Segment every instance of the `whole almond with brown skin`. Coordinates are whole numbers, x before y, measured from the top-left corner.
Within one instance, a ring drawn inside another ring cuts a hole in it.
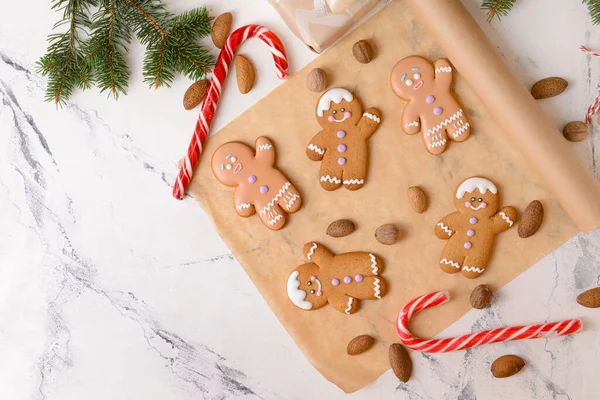
[[[328,77],[326,72],[322,69],[318,68],[314,68],[308,73],[306,81],[306,85],[308,89],[314,92],[321,92],[325,90],[328,85]]]
[[[413,209],[416,213],[421,214],[427,209],[428,203],[427,197],[423,189],[417,186],[413,186],[408,188],[407,192],[408,196],[408,200]]]
[[[574,121],[567,123],[563,129],[563,134],[566,139],[572,142],[579,142],[585,140],[589,134],[588,125],[583,122],[579,121]]]
[[[375,342],[375,340],[372,336],[368,335],[361,335],[354,338],[348,343],[347,350],[347,354],[354,356],[355,355],[361,354],[365,352],[371,348]]]
[[[530,237],[537,232],[541,225],[543,221],[544,215],[544,210],[543,206],[540,201],[534,200],[527,206],[520,218],[518,226],[518,233],[519,237],[524,238]]]
[[[470,295],[470,303],[474,309],[482,309],[488,307],[491,303],[493,295],[492,291],[490,290],[488,286],[484,285],[479,285],[473,289]]]
[[[402,381],[406,383],[410,378],[412,374],[412,369],[413,367],[411,358],[406,349],[400,343],[394,343],[389,348],[389,361],[392,369],[395,375]]]
[[[211,37],[214,44],[217,48],[221,49],[224,45],[228,38],[231,29],[233,17],[231,13],[227,12],[222,14],[218,16],[213,24],[211,33]]]
[[[586,291],[577,296],[577,302],[581,305],[588,308],[600,308],[600,287],[597,287]]]
[[[327,235],[338,238],[346,236],[354,232],[356,228],[354,223],[350,220],[346,219],[340,219],[331,223],[328,227],[326,231]]]
[[[201,80],[192,84],[186,91],[184,95],[183,102],[184,107],[186,110],[190,110],[194,108],[200,104],[204,98],[207,92],[209,84],[209,80]]]
[[[370,62],[373,58],[373,50],[371,45],[368,41],[364,40],[359,40],[353,45],[352,52],[356,60],[362,64],[366,64]]]
[[[255,81],[256,75],[254,66],[252,62],[246,57],[242,55],[238,55],[235,57],[236,69],[237,80],[239,91],[243,94],[247,94],[253,88]]]
[[[400,230],[393,224],[388,224],[380,226],[376,231],[375,236],[376,240],[383,244],[388,245],[392,245],[396,243],[400,240],[401,234]]]
[[[535,83],[531,89],[531,93],[534,99],[544,99],[553,97],[558,95],[565,91],[569,83],[565,79],[558,77],[549,77],[541,80]]]
[[[491,367],[491,371],[494,377],[499,378],[504,378],[512,376],[518,373],[525,365],[525,361],[519,357],[515,355],[505,355],[500,357],[493,362]]]

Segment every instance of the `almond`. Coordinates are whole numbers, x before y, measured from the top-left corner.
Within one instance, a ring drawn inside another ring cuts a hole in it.
[[[211,33],[211,37],[213,42],[216,47],[220,49],[223,47],[229,36],[232,24],[232,19],[233,17],[231,13],[227,12],[222,14],[218,16],[213,24]]]
[[[326,231],[327,235],[338,238],[346,236],[354,232],[356,228],[354,223],[350,220],[346,219],[340,219],[331,223],[328,227]]]
[[[402,381],[406,383],[410,378],[412,374],[412,361],[406,349],[400,343],[394,343],[389,348],[389,361],[392,369],[395,375]]]
[[[372,336],[368,335],[361,335],[354,338],[348,343],[347,350],[347,354],[352,355],[357,355],[365,352],[371,348],[375,342],[375,340]]]
[[[369,63],[373,58],[373,50],[371,45],[368,41],[364,40],[358,40],[353,46],[352,51],[353,55],[357,61],[363,64]]]
[[[388,224],[380,226],[376,231],[375,236],[376,240],[383,244],[388,245],[392,245],[398,242],[400,239],[401,234],[399,229],[393,224]]]
[[[568,123],[563,129],[563,134],[566,139],[572,142],[579,142],[585,140],[589,134],[588,125],[583,122],[579,121],[574,121]]]
[[[586,291],[577,296],[577,302],[581,305],[588,308],[600,308],[600,287],[597,287]]]
[[[209,80],[201,80],[192,84],[186,91],[184,95],[183,102],[184,107],[186,110],[190,110],[194,108],[200,104],[203,100],[207,92],[209,85]]]
[[[474,309],[482,309],[488,307],[491,303],[492,298],[493,294],[489,287],[485,285],[479,285],[473,289],[470,295],[470,303]]]
[[[550,77],[541,80],[535,83],[531,89],[531,93],[534,99],[544,99],[553,97],[558,95],[565,91],[569,83],[565,79],[558,77]]]
[[[423,189],[417,186],[413,186],[408,188],[407,192],[408,196],[408,200],[411,205],[413,209],[416,213],[421,214],[427,209],[428,203],[427,197]]]
[[[314,92],[321,92],[325,90],[328,85],[328,77],[326,72],[322,69],[318,68],[314,68],[308,73],[306,81],[306,85],[308,89]]]
[[[237,80],[239,91],[243,94],[247,94],[253,88],[255,81],[256,75],[254,66],[252,62],[246,57],[242,55],[237,55],[235,58],[236,66],[236,70]]]
[[[526,238],[531,236],[537,232],[541,225],[544,217],[544,210],[543,206],[540,201],[534,200],[528,205],[521,216],[518,226],[518,235],[522,238]]]
[[[504,378],[512,376],[519,372],[525,365],[525,361],[519,357],[515,355],[505,355],[500,357],[493,362],[491,367],[491,371],[494,377],[499,378]]]

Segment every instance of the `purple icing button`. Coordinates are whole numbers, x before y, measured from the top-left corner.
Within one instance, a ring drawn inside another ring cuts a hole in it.
[[[426,97],[426,103],[430,104],[434,102],[435,101],[435,97],[431,95],[430,95]]]
[[[443,111],[444,110],[440,107],[435,107],[433,111],[433,113],[437,116],[441,115]]]
[[[475,235],[475,231],[471,229],[467,231],[467,236],[471,237]]]
[[[339,280],[334,278],[331,282],[333,286],[337,286],[341,283],[340,282]]]
[[[250,183],[255,183],[257,181],[257,177],[254,175],[252,175],[248,177],[249,184]]]
[[[354,279],[355,279],[356,282],[362,282],[363,280],[363,276],[359,274],[357,274]]]
[[[479,220],[475,217],[471,217],[469,220],[470,224],[476,224],[478,221]]]
[[[352,282],[352,278],[349,276],[345,276],[344,279],[344,283],[348,284]]]
[[[472,247],[472,243],[470,242],[465,242],[464,244],[464,248],[466,249],[470,249]]]
[[[264,185],[260,187],[260,192],[264,194],[268,192],[269,190],[268,186]]]
[[[346,132],[342,130],[341,130],[337,132],[337,137],[341,139],[345,137],[346,136]]]
[[[345,144],[339,144],[337,148],[338,152],[345,152],[347,148]]]
[[[338,159],[338,164],[341,165],[345,165],[346,163],[346,159],[342,157]]]

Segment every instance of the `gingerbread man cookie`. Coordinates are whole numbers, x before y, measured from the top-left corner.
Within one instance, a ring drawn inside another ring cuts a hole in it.
[[[504,207],[498,212],[500,200],[496,186],[489,180],[479,177],[472,177],[462,182],[457,189],[454,201],[457,212],[448,215],[436,224],[434,231],[437,237],[448,241],[442,252],[439,264],[442,270],[447,273],[455,273],[461,271],[464,276],[471,279],[476,278],[483,273],[489,261],[493,249],[494,237],[498,234],[512,227],[517,216],[517,212],[512,206]]]
[[[213,155],[211,164],[214,175],[224,185],[235,188],[233,197],[235,209],[241,217],[250,217],[259,209],[259,216],[265,226],[272,230],[279,230],[285,225],[286,221],[285,213],[294,213],[301,207],[301,197],[297,190],[283,174],[274,166],[275,156],[275,147],[267,137],[260,137],[255,140],[256,152],[250,147],[244,144],[236,142],[227,143],[219,147]]]
[[[364,185],[367,175],[369,155],[368,141],[378,128],[381,121],[380,112],[374,108],[369,108],[363,113],[361,104],[354,94],[345,89],[339,88],[334,88],[323,94],[317,104],[316,111],[318,123],[323,129],[312,138],[306,150],[308,158],[314,161],[322,161],[320,171],[320,184],[326,190],[331,191],[337,189],[342,185],[348,190],[357,190]]]
[[[447,60],[443,59],[436,60],[434,66],[427,60],[417,56],[411,56],[402,60],[395,65],[391,74],[391,88],[399,98],[408,101],[404,109],[402,117],[402,128],[407,134],[412,135],[421,132],[424,144],[429,152],[436,155],[445,151],[448,139],[461,143],[469,137],[471,128],[464,112],[451,91],[451,86],[453,78],[453,69]]]
[[[339,311],[349,315],[359,310],[360,300],[373,300],[380,299],[385,295],[387,288],[386,283],[380,275],[384,267],[382,259],[372,253],[356,252],[334,255],[325,247],[317,243],[312,242],[304,245],[303,253],[310,263],[299,266],[290,274],[287,284],[287,293],[292,302],[298,307],[304,310],[315,310],[324,306],[328,303]]]

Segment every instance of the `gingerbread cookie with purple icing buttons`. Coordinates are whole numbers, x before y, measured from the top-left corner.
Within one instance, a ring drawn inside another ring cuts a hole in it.
[[[455,273],[460,272],[466,277],[471,279],[476,278],[484,272],[491,256],[496,235],[512,227],[517,217],[517,212],[513,207],[507,206],[499,210],[500,204],[500,198],[497,188],[493,182],[481,177],[473,177],[465,180],[458,186],[454,198],[454,202],[457,212],[447,215],[435,225],[434,232],[437,237],[448,241],[444,248],[440,257],[439,266],[445,273]]]
[[[408,101],[403,112],[401,125],[405,133],[411,135],[421,132],[423,141],[428,151],[432,154],[440,154],[446,150],[448,140],[461,142],[467,139],[470,134],[471,127],[465,114],[452,92],[453,68],[447,60],[438,58],[433,65],[426,59],[416,56],[411,56],[402,60],[395,65],[392,71],[390,80],[392,89],[399,98]]]
[[[329,304],[339,311],[349,315],[359,310],[360,300],[374,300],[381,299],[387,291],[387,285],[385,281],[380,275],[383,271],[384,265],[383,260],[375,254],[363,252],[356,252],[334,255],[325,247],[317,243],[312,242],[304,245],[303,254],[310,263],[299,266],[288,276],[287,289],[288,297],[297,307],[308,311],[316,310]]]
[[[365,183],[367,177],[369,157],[368,139],[377,131],[381,121],[380,112],[374,108],[369,108],[363,113],[362,105],[354,94],[343,88],[333,88],[322,95],[317,104],[316,111],[318,123],[323,129],[313,137],[307,147],[306,152],[308,158],[314,161],[321,161],[319,180],[322,187],[326,190],[330,191],[338,189],[342,185],[349,190],[356,190],[361,188]]]
[[[255,144],[256,150],[242,143],[236,142],[229,142],[219,147],[213,155],[211,165],[213,173],[220,182],[227,186],[235,188],[233,197],[235,211],[242,217],[252,216],[257,211],[262,222],[271,230],[279,230],[286,224],[286,214],[296,212],[301,206],[302,201],[299,193],[293,184],[274,166],[275,158],[275,148],[272,142],[266,137],[258,137]]]

